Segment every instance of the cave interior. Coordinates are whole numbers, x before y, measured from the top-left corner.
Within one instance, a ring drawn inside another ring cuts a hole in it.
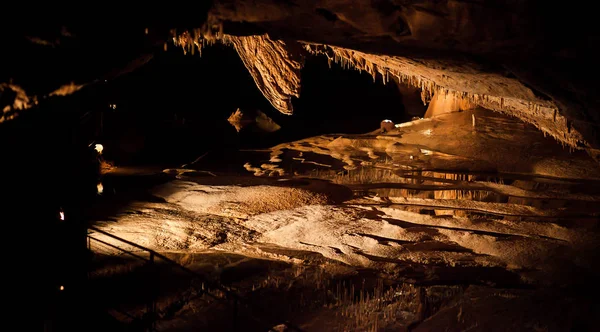
[[[149,5],[143,10],[104,6],[75,19],[66,8],[53,7],[31,12],[3,27],[3,68],[0,72],[0,145],[8,248],[34,250],[34,260],[18,258],[17,278],[32,294],[44,331],[500,331],[595,331],[600,311],[593,295],[600,272],[596,264],[600,241],[600,90],[594,72],[600,39],[591,9],[537,1],[327,0],[295,1],[259,0],[212,0],[167,12]]]

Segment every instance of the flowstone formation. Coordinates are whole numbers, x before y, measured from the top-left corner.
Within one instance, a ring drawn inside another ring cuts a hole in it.
[[[280,129],[281,127],[265,114],[263,112],[256,110],[252,111],[243,111],[239,108],[234,112],[232,113],[228,119],[228,122],[235,128],[238,133],[244,128],[249,127],[253,130],[266,133],[271,133],[276,131]]]
[[[20,111],[30,108],[33,105],[37,103],[37,99],[33,97],[28,96],[26,92],[19,86],[11,83],[0,83],[0,123],[14,119]]]

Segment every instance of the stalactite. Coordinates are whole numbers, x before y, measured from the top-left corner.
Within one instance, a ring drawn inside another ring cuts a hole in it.
[[[376,80],[377,74],[375,65],[373,63],[373,68],[372,73],[373,81],[375,84]]]
[[[422,100],[424,105],[427,105],[427,101],[426,97],[425,92],[424,90],[421,90],[421,100]]]
[[[441,86],[431,79],[420,75],[408,74],[402,71],[405,67],[401,64],[394,64],[389,62],[387,57],[381,57],[385,64],[378,67],[379,63],[376,63],[362,53],[324,45],[305,47],[311,54],[326,54],[330,52],[334,54],[335,62],[344,61],[343,68],[348,69],[354,69],[360,72],[365,71],[371,75],[376,82],[377,73],[381,73],[384,84],[388,81],[390,72],[402,83],[421,89],[421,99],[425,106],[432,99],[435,93],[442,93],[446,96],[450,95],[457,98],[461,98],[473,104],[518,117],[532,124],[557,140],[571,146],[585,143],[578,134],[574,136],[570,126],[564,124],[559,116],[557,107],[545,106],[536,102],[502,96],[493,96],[486,94],[452,90],[447,87]],[[547,114],[549,119],[549,112],[553,112],[553,122],[560,121],[554,127],[549,129],[548,124],[539,121],[533,114]],[[405,68],[409,73],[411,69]],[[569,135],[564,134],[565,130]]]

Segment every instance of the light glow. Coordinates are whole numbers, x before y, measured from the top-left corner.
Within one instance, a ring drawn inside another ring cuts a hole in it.
[[[59,288],[60,291],[63,291],[65,289],[63,285],[62,284]]]
[[[95,150],[100,154],[102,154],[103,150],[104,149],[102,144],[95,144]]]
[[[65,216],[64,211],[60,211],[59,214],[59,216],[60,220],[64,221],[65,220]]]
[[[99,182],[97,185],[97,194],[100,195],[103,193],[103,186],[102,182]]]

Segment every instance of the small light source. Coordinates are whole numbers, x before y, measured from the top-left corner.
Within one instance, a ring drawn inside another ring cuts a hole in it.
[[[148,35],[149,31],[149,29],[147,28],[145,28],[145,34]]]
[[[65,216],[64,211],[61,210],[59,213],[59,216],[60,220],[64,221],[65,220]]]
[[[63,291],[65,289],[63,285],[62,284],[59,288],[60,291]]]
[[[103,186],[102,182],[99,182],[97,185],[97,194],[100,195],[103,193]]]
[[[102,154],[103,150],[104,149],[102,144],[95,144],[95,150],[100,154]]]

